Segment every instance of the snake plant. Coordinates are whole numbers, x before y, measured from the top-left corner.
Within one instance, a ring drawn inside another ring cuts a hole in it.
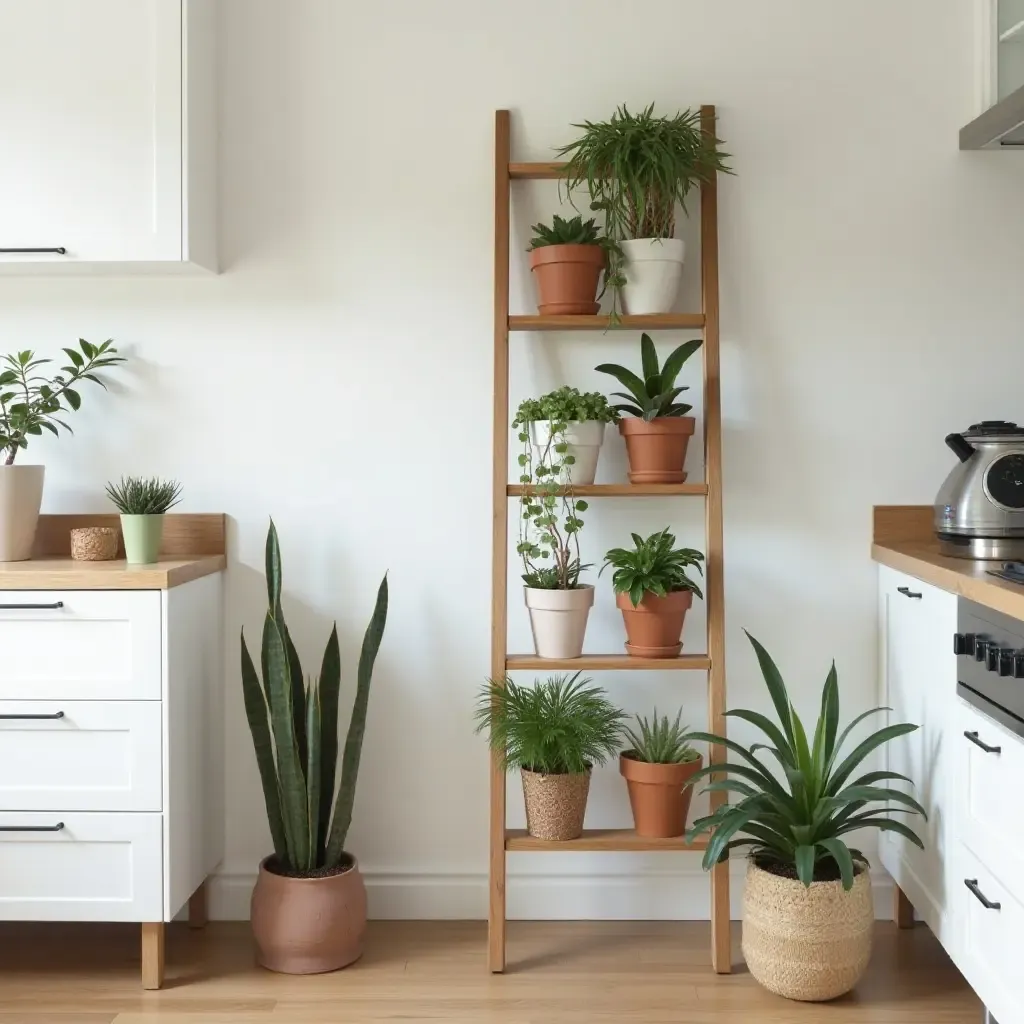
[[[267,612],[264,620],[261,657],[262,682],[242,634],[241,663],[244,702],[259,769],[277,865],[287,874],[302,875],[337,868],[345,857],[345,843],[351,819],[366,720],[372,672],[386,623],[388,594],[386,574],[379,587],[375,607],[364,636],[358,667],[356,692],[342,760],[340,785],[335,789],[338,757],[338,714],[341,678],[339,640],[335,624],[323,655],[319,678],[304,679],[300,659],[291,639],[281,606],[282,566],[277,532],[272,521],[266,541]]]
[[[613,376],[629,389],[629,393],[615,392],[613,396],[625,399],[627,403],[614,406],[616,412],[629,414],[650,422],[661,417],[684,417],[693,407],[688,404],[675,402],[676,398],[689,387],[675,385],[675,381],[684,364],[701,347],[702,339],[691,340],[678,346],[660,367],[654,343],[650,336],[644,332],[641,337],[642,378],[624,366],[613,364],[600,364],[594,369]]]

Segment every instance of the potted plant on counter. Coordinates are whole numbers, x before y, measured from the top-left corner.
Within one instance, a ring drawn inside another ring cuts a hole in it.
[[[635,115],[623,104],[606,121],[573,125],[584,133],[576,140],[560,148],[559,156],[567,158],[564,187],[568,195],[581,186],[588,188],[592,209],[605,214],[605,231],[615,248],[610,248],[609,281],[621,294],[626,314],[657,314],[671,311],[677,295],[685,254],[685,242],[674,237],[677,202],[686,214],[686,201],[692,186],[713,178],[718,171],[730,172],[718,138],[702,131],[699,111],[684,110],[671,117],[655,115],[653,103]]]
[[[530,686],[519,686],[509,679],[485,683],[476,707],[477,732],[489,729],[489,743],[506,771],[521,771],[528,832],[539,839],[561,841],[576,839],[582,834],[592,767],[603,764],[617,752],[624,716],[589,679],[581,679],[579,674],[556,676]]]
[[[737,794],[740,799],[693,823],[690,839],[712,831],[702,864],[706,870],[728,857],[730,850],[749,848],[743,919],[742,947],[751,974],[768,990],[791,999],[817,1001],[832,999],[855,987],[870,959],[874,919],[868,863],[862,852],[847,845],[847,836],[864,829],[891,831],[924,848],[914,830],[891,815],[898,811],[925,814],[924,808],[910,795],[887,784],[893,780],[913,784],[907,777],[890,771],[871,771],[857,775],[865,759],[884,744],[918,729],[914,724],[890,724],[859,741],[845,757],[842,749],[856,726],[870,715],[890,709],[878,708],[860,715],[840,732],[839,686],[834,663],[822,690],[819,719],[809,735],[794,707],[778,669],[763,646],[750,636],[778,721],[750,710],[732,710],[725,714],[745,721],[766,735],[767,741],[747,747],[715,734],[695,732],[689,738],[725,747],[742,760],[703,767],[693,776],[720,775],[706,790]],[[770,753],[782,769],[779,778],[760,758]]]
[[[530,228],[535,234],[529,247],[530,263],[538,294],[538,310],[541,315],[595,314],[599,311],[598,283],[607,261],[607,240],[603,239],[593,219],[584,222],[580,216],[567,220],[555,214],[550,227],[539,223]]]
[[[181,486],[178,482],[156,478],[123,477],[118,484],[108,483],[106,489],[108,496],[119,512],[126,557],[128,564],[150,564],[158,561],[163,533],[165,514],[180,501]]]
[[[652,720],[637,715],[635,728],[626,725],[623,732],[631,747],[620,754],[620,774],[626,779],[636,833],[643,837],[666,838],[684,835],[692,793],[689,781],[702,765],[703,759],[688,741],[688,728],[681,725],[681,709],[673,722],[666,715],[659,718],[656,708]]]
[[[342,759],[340,784],[336,786],[338,754],[338,719],[341,676],[337,626],[333,628],[323,656],[319,676],[306,679],[281,608],[282,569],[277,533],[271,522],[266,547],[268,607],[264,621],[261,652],[262,682],[242,635],[241,658],[243,696],[263,790],[274,850],[261,864],[252,897],[251,920],[260,964],[272,970],[292,974],[322,973],[346,966],[360,957],[366,922],[366,891],[357,863],[345,846],[354,803],[373,668],[386,623],[388,600],[387,577],[381,581],[371,619],[363,637],[353,707]]]
[[[124,362],[110,340],[96,346],[80,338],[79,349],[64,348],[69,363],[61,368],[61,373],[51,376],[39,371],[52,360],[38,358],[29,350],[3,356],[0,360],[0,447],[4,452],[0,473],[0,561],[19,561],[30,559],[42,499],[45,469],[44,465],[14,465],[19,451],[27,448],[30,438],[41,435],[44,429],[57,436],[60,428],[73,432],[63,417],[80,408],[81,398],[77,388],[86,381],[106,387],[98,372]]]
[[[613,393],[614,397],[624,398],[627,402],[614,407],[616,412],[628,414],[619,420],[619,430],[625,439],[631,484],[685,482],[684,464],[689,441],[695,430],[695,419],[687,415],[693,406],[675,401],[688,387],[676,386],[675,382],[684,364],[701,347],[702,339],[689,340],[676,348],[660,367],[654,343],[648,334],[641,334],[642,377],[622,365],[604,363],[595,369],[613,376],[629,389],[629,393]]]
[[[686,574],[689,567],[702,573],[703,553],[691,548],[676,548],[674,536],[667,528],[644,539],[633,533],[634,549],[615,548],[608,551],[601,572],[610,565],[614,570],[612,579],[617,605],[622,612],[627,634],[626,650],[630,655],[655,658],[676,657],[683,645],[680,640],[686,614],[692,604],[693,596],[704,597],[699,585]]]

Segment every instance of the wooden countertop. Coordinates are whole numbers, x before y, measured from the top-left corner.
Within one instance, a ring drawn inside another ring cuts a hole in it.
[[[986,569],[997,567],[1000,563],[950,557],[940,553],[932,525],[932,506],[875,506],[874,511],[874,528],[871,552],[874,561],[910,575],[925,582],[1020,620],[1024,620],[1024,587],[987,574]]]

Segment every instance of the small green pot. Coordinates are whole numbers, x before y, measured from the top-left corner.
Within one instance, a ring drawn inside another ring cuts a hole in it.
[[[164,514],[131,515],[121,514],[120,519],[127,563],[132,564],[150,564],[158,561],[164,523]]]

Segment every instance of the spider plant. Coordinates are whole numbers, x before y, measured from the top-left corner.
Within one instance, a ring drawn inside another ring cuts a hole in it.
[[[841,878],[844,889],[851,890],[856,872],[868,862],[861,851],[849,847],[844,837],[863,828],[895,832],[923,849],[923,842],[907,824],[890,816],[896,812],[927,814],[921,804],[905,792],[880,783],[898,781],[913,784],[906,776],[887,770],[872,771],[853,777],[868,755],[886,743],[917,730],[917,724],[889,724],[863,739],[844,757],[841,750],[856,726],[873,714],[892,709],[876,708],[861,714],[839,733],[839,687],[834,663],[822,689],[820,713],[811,740],[792,703],[782,676],[765,648],[749,634],[779,722],[751,710],[731,710],[725,714],[752,724],[769,740],[746,747],[735,741],[709,733],[693,732],[689,738],[724,747],[738,755],[742,762],[708,764],[693,777],[724,776],[706,787],[705,791],[738,794],[740,801],[721,805],[715,812],[696,821],[688,835],[691,839],[712,832],[702,863],[706,870],[728,857],[730,850],[749,846],[756,863],[767,870],[792,871],[805,886],[822,879]],[[758,754],[768,753],[778,762],[786,781],[780,782]]]
[[[675,387],[675,381],[684,364],[701,347],[702,339],[696,339],[683,343],[670,354],[663,366],[660,366],[654,343],[650,336],[644,332],[641,337],[642,378],[624,366],[608,363],[597,365],[596,370],[613,376],[629,389],[629,393],[613,392],[613,396],[625,399],[627,404],[614,405],[615,412],[631,414],[648,422],[660,417],[681,417],[690,412],[693,406],[674,401],[683,391],[688,390],[687,386]]]
[[[659,718],[656,707],[651,721],[637,714],[635,729],[628,725],[623,728],[624,737],[630,742],[630,748],[624,752],[629,757],[638,761],[656,764],[676,764],[692,762],[700,756],[697,751],[689,742],[689,727],[681,724],[681,708],[673,722],[666,714]]]

